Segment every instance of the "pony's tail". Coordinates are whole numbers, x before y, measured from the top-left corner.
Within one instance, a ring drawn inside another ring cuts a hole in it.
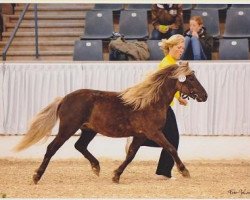
[[[14,147],[14,151],[20,151],[25,149],[40,141],[42,139],[47,136],[48,137],[51,133],[52,129],[55,125],[57,121],[58,117],[58,116],[57,112],[63,98],[62,97],[58,97],[50,104],[39,112],[32,120],[28,130],[25,135],[18,145]]]

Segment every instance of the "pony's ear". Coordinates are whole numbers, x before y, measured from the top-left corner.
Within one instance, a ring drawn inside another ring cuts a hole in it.
[[[187,66],[188,67],[189,66],[189,62],[187,61],[179,61],[177,64],[180,66]]]

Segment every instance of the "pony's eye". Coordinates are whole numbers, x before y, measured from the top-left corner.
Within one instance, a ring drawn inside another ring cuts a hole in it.
[[[189,79],[190,81],[194,81],[194,77],[192,76],[190,76]]]

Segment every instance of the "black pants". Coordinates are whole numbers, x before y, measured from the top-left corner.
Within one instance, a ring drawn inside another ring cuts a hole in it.
[[[163,133],[169,142],[177,149],[178,149],[179,141],[179,133],[178,129],[175,115],[171,107],[170,105],[167,111],[167,117],[166,122],[162,131],[163,131]],[[156,169],[156,174],[161,175],[168,176],[166,177],[171,177],[171,171],[174,165],[174,161],[172,157],[166,150],[162,149],[158,164],[157,171]],[[150,140],[146,140],[143,144],[142,146],[157,147],[159,147],[159,145],[154,142]]]

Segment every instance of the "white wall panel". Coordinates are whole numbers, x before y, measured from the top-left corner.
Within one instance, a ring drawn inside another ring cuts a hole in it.
[[[0,81],[1,85],[0,98],[0,134],[22,134],[26,130],[28,120],[57,96],[63,96],[74,90],[81,88],[115,91],[120,91],[137,83],[142,80],[145,75],[157,67],[158,62],[71,62],[67,63],[5,63],[5,71],[3,74],[3,67],[0,68]],[[195,70],[196,75],[208,93],[208,100],[204,103],[199,103],[190,99],[188,106],[181,106],[176,102],[174,106],[180,133],[184,135],[250,135],[250,105],[248,102],[250,98],[250,63],[241,61],[220,61],[216,62],[190,62],[191,67]]]

